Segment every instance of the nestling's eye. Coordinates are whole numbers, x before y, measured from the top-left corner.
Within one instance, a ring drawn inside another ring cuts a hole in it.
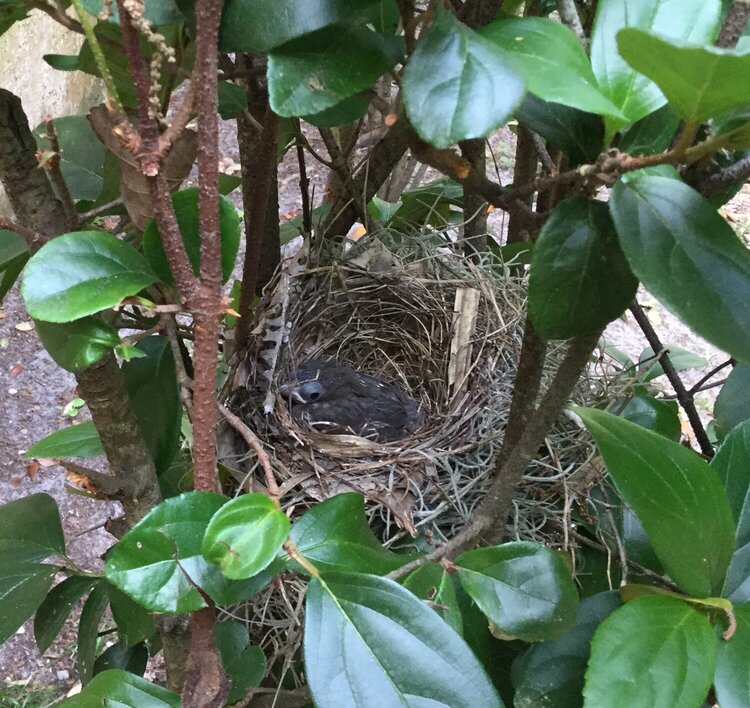
[[[308,381],[301,384],[298,389],[298,393],[305,402],[313,401],[320,398],[324,391],[324,386],[320,381],[316,380]]]

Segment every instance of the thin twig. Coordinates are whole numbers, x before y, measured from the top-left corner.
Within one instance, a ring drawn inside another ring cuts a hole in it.
[[[181,104],[172,117],[170,125],[161,135],[158,141],[160,154],[167,155],[171,146],[179,137],[186,126],[192,118],[196,91],[195,87],[196,83],[195,77],[191,77],[185,95]]]
[[[219,410],[228,422],[242,437],[248,445],[255,452],[259,462],[263,468],[267,487],[270,496],[278,507],[280,493],[279,488],[274,475],[269,456],[256,434],[237,416],[233,413],[223,404],[219,404]]]
[[[664,348],[657,334],[639,303],[635,299],[630,306],[630,310],[662,366],[663,370],[674,390],[681,406],[685,412],[692,427],[697,441],[703,454],[709,458],[713,457],[714,451],[703,426],[693,400],[676,371],[668,354],[668,350]]]
[[[720,371],[729,366],[735,363],[735,359],[730,358],[712,369],[700,379],[687,391],[688,395],[692,396],[703,389],[703,385]]]
[[[99,216],[115,207],[120,206],[123,202],[122,196],[100,206],[80,214],[79,217],[82,222]]]
[[[44,236],[30,229],[15,223],[15,222],[0,215],[0,228],[6,230],[14,232],[22,236],[27,242],[29,246],[33,248],[41,246],[49,239]]]
[[[175,365],[176,373],[176,377],[179,387],[180,397],[189,419],[192,421],[193,417],[192,394],[193,383],[186,370],[182,356],[182,351],[179,344],[179,336],[175,319],[172,315],[165,314],[161,316],[172,353]]]
[[[302,217],[303,233],[310,235],[312,231],[312,219],[309,190],[309,179],[307,175],[303,143],[299,137],[302,133],[299,118],[294,118],[295,131],[297,134],[296,147],[299,175],[299,181],[302,211]]]
[[[62,206],[68,226],[71,231],[77,230],[79,226],[79,216],[76,210],[74,202],[67,184],[61,170],[61,151],[57,134],[52,117],[48,115],[45,119],[46,133],[45,137],[49,143],[51,152],[49,159],[43,161],[41,166],[48,173],[55,192]]]
[[[542,138],[537,134],[531,131],[531,137],[539,159],[548,175],[553,176],[559,173],[557,165],[550,155]]]

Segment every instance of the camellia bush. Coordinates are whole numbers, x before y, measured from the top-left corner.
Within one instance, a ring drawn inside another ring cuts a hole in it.
[[[91,495],[123,504],[102,573],[68,559],[60,516],[52,497],[36,493],[0,507],[0,641],[32,617],[39,651],[49,648],[79,599],[77,668],[83,690],[64,705],[193,706],[252,705],[385,706],[700,706],[709,700],[726,708],[750,704],[750,406],[750,252],[719,211],[750,175],[750,59],[745,32],[749,3],[714,0],[461,0],[423,3],[410,0],[178,0],[49,0],[0,0],[0,30],[36,31],[40,11],[84,38],[79,54],[45,56],[53,68],[100,76],[106,100],[84,116],[58,116],[31,131],[18,98],[0,88],[0,177],[16,215],[0,218],[0,292],[5,296],[20,276],[20,293],[44,346],[57,364],[74,374],[92,419],[37,441],[26,456],[57,459]],[[386,549],[368,527],[360,494],[336,495],[291,518],[253,430],[217,402],[217,368],[248,341],[258,297],[274,273],[290,229],[339,247],[351,226],[438,230],[463,208],[462,240],[452,246],[472,260],[515,258],[529,268],[527,314],[509,423],[486,494],[456,537],[416,554]],[[613,357],[632,383],[612,405],[569,409],[595,440],[617,501],[614,514],[580,514],[569,527],[589,559],[589,579],[574,575],[571,555],[532,541],[502,542],[515,488],[595,352]],[[716,402],[714,423],[705,428],[678,371],[692,365],[689,353],[665,348],[635,299],[639,283],[695,332],[728,354],[730,372]],[[307,583],[301,650],[273,666],[239,621],[217,621],[217,608],[233,606],[290,577]],[[264,471],[265,492],[226,497],[220,490],[215,431],[220,415],[248,441]],[[629,307],[652,347],[635,363],[601,340],[602,329]],[[289,149],[298,151],[301,214],[279,228],[278,163]],[[512,183],[487,172],[486,140],[509,124],[517,134]],[[242,177],[219,174],[218,117],[236,121]],[[440,172],[425,207],[409,189],[382,191],[418,162]],[[319,160],[331,178],[322,204],[310,202],[305,161]],[[650,381],[666,376],[693,431],[683,445],[677,405],[660,397]],[[507,242],[501,247],[486,235],[488,207],[508,213]],[[163,651],[168,683],[161,687],[142,678],[148,655]],[[109,608],[118,641],[102,651],[98,632]],[[553,375],[543,377],[552,340],[567,340]],[[99,473],[74,461],[104,454],[109,468]],[[226,194],[241,188],[245,222]],[[197,188],[178,189],[197,161]],[[228,285],[244,242],[241,280]],[[322,156],[307,138],[319,134],[328,154]]]

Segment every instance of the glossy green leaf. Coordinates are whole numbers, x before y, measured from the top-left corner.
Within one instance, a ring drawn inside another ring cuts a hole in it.
[[[109,593],[110,607],[113,618],[117,627],[120,643],[128,647],[133,646],[139,643],[152,638],[155,634],[156,630],[152,616],[147,610],[119,590],[114,587],[109,587]]]
[[[79,55],[49,54],[45,54],[41,58],[53,68],[62,71],[75,71],[80,69],[80,60]]]
[[[548,705],[557,708],[579,708],[584,684],[584,676],[590,653],[590,643],[596,629],[602,621],[621,605],[618,593],[610,591],[601,593],[582,600],[577,611],[575,625],[559,639],[544,642],[530,646],[514,663],[512,671],[513,685],[515,689],[514,704],[517,708],[532,708],[536,706]]]
[[[619,182],[614,186],[610,207],[622,248],[634,273],[662,303],[698,334],[738,358],[750,361],[750,310],[745,304],[750,301],[750,253],[725,221],[706,200],[684,183],[668,178],[644,175],[625,184]]]
[[[56,502],[51,496],[41,493],[36,493],[0,506],[0,540],[10,540],[28,542],[46,549],[49,555],[65,554],[65,542],[58,508]]]
[[[530,641],[556,638],[566,632],[574,622],[578,596],[568,567],[559,554],[538,544],[527,542],[511,542],[500,546],[475,549],[458,556],[455,561],[461,585],[485,614],[504,634]]]
[[[107,670],[116,669],[121,669],[140,676],[144,674],[147,664],[149,656],[149,652],[145,642],[129,647],[118,642],[106,648],[95,660],[93,670],[95,675]]]
[[[25,268],[21,290],[28,313],[36,319],[52,322],[69,322],[117,305],[125,297],[136,294],[156,280],[156,276],[142,255],[132,247],[106,232],[86,231],[62,235],[45,244],[29,261]]]
[[[98,583],[97,579],[89,576],[70,576],[54,587],[48,594],[37,610],[34,620],[34,632],[36,643],[40,653],[44,653],[49,647],[58,635],[76,603]]]
[[[703,357],[690,351],[667,343],[664,347],[675,370],[678,372],[696,368],[702,368],[708,365],[707,360]],[[665,374],[660,362],[655,355],[653,348],[647,347],[640,353],[637,367],[641,375],[642,380],[647,382]]]
[[[592,68],[601,90],[621,111],[628,119],[626,123],[608,117],[607,121],[610,135],[628,122],[634,123],[665,104],[666,100],[660,90],[650,79],[634,70],[617,52],[616,33],[626,27],[634,27],[658,33],[666,38],[701,44],[712,42],[718,27],[720,8],[720,0],[683,0],[677,3],[654,0],[602,0],[597,3],[596,14],[591,41],[591,56]]]
[[[454,708],[494,708],[502,705],[483,669],[459,635],[407,590],[391,580],[363,574],[336,573],[325,577],[324,582],[313,580],[309,585],[306,603],[304,646],[305,669],[315,705],[320,708],[413,706],[442,705]]]
[[[174,0],[147,0],[144,4],[143,13],[146,20],[154,26],[176,24],[184,21],[184,17],[179,11],[177,6]],[[102,12],[103,4],[100,0],[81,0],[83,6],[88,12],[96,17]],[[112,14],[108,18],[108,22],[120,23],[118,8],[116,3],[109,8]]]
[[[25,239],[17,233],[0,229],[0,303],[14,284],[29,257],[30,253]]]
[[[31,9],[22,2],[11,1],[3,3],[3,10],[0,14],[0,37],[6,32],[16,23],[26,18]]]
[[[588,58],[579,41],[567,26],[547,18],[529,17],[521,19],[509,19],[496,21],[479,30],[479,34],[496,44],[511,64],[527,83],[528,90],[539,98],[595,114],[606,114],[619,118],[623,117],[618,108],[600,91]]]
[[[120,343],[120,338],[116,329],[97,317],[89,316],[69,322],[58,323],[36,320],[36,330],[45,348],[56,363],[68,371],[79,372],[98,361]]]
[[[367,111],[369,105],[368,101],[358,95],[354,95],[344,99],[330,108],[315,114],[302,116],[305,121],[317,127],[335,127],[342,126],[360,119]]]
[[[411,227],[415,225],[427,225],[440,227],[450,223],[451,214],[461,214],[451,209],[452,206],[463,208],[463,187],[453,180],[447,177],[442,177],[400,194],[402,205],[394,216],[389,225],[397,228],[405,224]]]
[[[198,188],[192,187],[177,192],[171,197],[183,241],[195,275],[199,275],[200,263],[200,229],[198,203]],[[233,270],[241,235],[239,214],[236,208],[228,198],[220,195],[219,202],[222,271],[223,283],[229,279]],[[174,282],[163,247],[161,237],[156,226],[156,222],[152,220],[147,226],[143,235],[143,252],[159,278],[171,286]]]
[[[266,673],[267,665],[264,653],[259,646],[249,646],[248,628],[242,623],[235,621],[228,621],[216,625],[215,632],[216,644],[220,652],[224,671],[231,678],[232,684],[227,700],[228,703],[233,703],[244,697],[249,687],[258,686]]]
[[[410,122],[424,140],[440,148],[446,148],[462,140],[486,136],[507,121],[522,99],[525,91],[523,80],[496,45],[471,30],[446,11],[438,7],[433,25],[421,35],[403,73],[402,86],[404,105]]]
[[[567,155],[572,165],[594,161],[601,151],[604,138],[604,124],[600,117],[558,104],[545,102],[529,93],[514,113],[521,124],[540,135]]]
[[[718,434],[722,437],[726,436],[734,428],[750,418],[750,397],[748,393],[750,389],[750,364],[737,364],[732,370],[717,397],[714,408],[714,413]]]
[[[647,395],[637,395],[630,399],[619,415],[623,418],[649,430],[653,431],[671,440],[679,441],[681,436],[681,425],[678,413],[678,404],[674,401],[663,401]]]
[[[0,564],[0,644],[15,634],[19,627],[35,613],[44,600],[52,584],[57,568],[49,565],[27,562],[9,560]]]
[[[598,330],[617,317],[624,311],[635,295],[638,285],[621,250],[606,204],[575,196],[560,202],[544,225],[533,249],[529,287],[529,314],[537,332],[543,339],[562,339]]]
[[[448,624],[459,634],[463,635],[463,623],[453,579],[439,563],[426,563],[409,574],[402,582],[403,586],[428,605]]]
[[[319,113],[368,88],[383,74],[393,67],[401,58],[402,53],[400,41],[385,37],[367,28],[341,24],[325,28],[276,48],[269,55],[267,72],[270,106],[280,116],[299,116]]]
[[[640,155],[657,153],[667,149],[675,137],[680,119],[669,106],[666,105],[646,116],[624,131],[618,147],[622,152],[626,152],[632,155]]]
[[[163,501],[129,531],[112,550],[105,564],[105,575],[110,582],[150,611],[178,613],[192,612],[208,605],[195,586],[200,588],[216,602],[222,604],[231,604],[247,597],[254,591],[250,581],[236,582],[227,580],[218,568],[207,561],[201,553],[201,543],[208,524],[215,513],[228,501],[223,495],[205,492],[191,492]]]
[[[727,436],[710,464],[716,472],[723,485],[732,513],[736,529],[735,550],[728,571],[722,595],[735,603],[750,603],[750,464],[750,419],[735,427]]]
[[[623,498],[636,514],[646,530],[656,554],[671,578],[688,593],[697,597],[717,595],[721,590],[734,547],[734,525],[730,508],[719,480],[706,461],[691,450],[621,418],[596,409],[575,407],[597,444],[611,476]]]
[[[158,474],[164,473],[169,467],[179,447],[181,418],[181,405],[172,351],[167,336],[152,336],[138,342],[136,346],[145,356],[131,359],[123,364],[122,369],[128,395],[140,425],[145,441],[154,460]]]
[[[704,702],[711,684],[716,663],[716,641],[708,619],[689,605],[674,598],[653,595],[639,598],[614,611],[596,630],[591,646],[591,653],[584,691],[584,707],[589,708],[612,705],[633,706],[700,706]]]
[[[99,583],[91,592],[83,607],[78,627],[77,660],[77,667],[81,683],[85,686],[94,675],[94,665],[98,643],[100,622],[109,602],[108,593],[108,587],[106,583]]]
[[[102,708],[102,706],[115,706],[129,708],[180,708],[181,702],[179,695],[129,672],[118,669],[111,669],[96,675],[83,689],[81,693],[65,700],[63,705],[67,708]]]
[[[243,494],[224,505],[210,521],[203,540],[202,553],[207,560],[219,566],[226,577],[234,579],[244,579],[255,575],[266,568],[275,558],[288,535],[291,525],[287,516],[279,510],[268,496],[261,494]]]
[[[718,642],[716,670],[714,678],[714,688],[716,692],[717,701],[722,708],[742,708],[750,704],[750,674],[747,669],[747,659],[750,654],[750,605],[744,605],[734,608],[734,614],[737,622],[737,626],[731,640]]]
[[[750,100],[750,88],[743,78],[750,70],[750,54],[738,55],[734,52],[711,47],[681,46],[637,29],[624,29],[617,34],[617,43],[621,56],[635,69],[655,82],[666,97],[670,105],[683,119],[699,123],[737,107],[746,105]]]
[[[60,147],[60,168],[70,193],[74,200],[84,199],[93,200],[97,198],[102,188],[105,147],[96,137],[86,116],[66,116],[54,119],[53,123]],[[35,128],[33,132],[39,149],[43,152],[50,150],[50,143],[44,136],[48,130],[43,122]]]
[[[359,493],[346,493],[337,495],[313,506],[293,525],[290,537],[302,554],[322,572],[341,571],[381,574],[386,574],[407,563],[411,558],[386,551],[367,525],[364,509],[364,498]]]
[[[351,22],[354,17],[377,8],[381,3],[376,0],[307,0],[303,3],[293,0],[228,0],[223,8],[220,36],[220,49],[224,52],[244,51],[251,52],[267,51],[294,39],[339,22]],[[363,22],[371,19],[364,16]]]
[[[247,108],[247,97],[244,90],[241,87],[230,81],[218,81],[218,111],[222,119],[227,120],[234,119],[243,111]]]
[[[96,457],[104,453],[100,438],[92,421],[85,421],[79,424],[70,426],[54,432],[35,443],[24,455],[26,459],[37,457],[45,458]]]

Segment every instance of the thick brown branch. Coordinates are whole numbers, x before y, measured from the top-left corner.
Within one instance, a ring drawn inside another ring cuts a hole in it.
[[[668,354],[668,350],[664,348],[655,330],[638,302],[634,300],[630,306],[630,310],[654,352],[676,394],[678,401],[685,412],[692,427],[701,450],[704,455],[710,458],[714,455],[714,450],[706,433],[692,398],[688,392],[674,367]]]
[[[722,25],[716,44],[720,48],[730,49],[735,47],[747,23],[748,17],[750,17],[750,0],[734,0],[730,7]]]

